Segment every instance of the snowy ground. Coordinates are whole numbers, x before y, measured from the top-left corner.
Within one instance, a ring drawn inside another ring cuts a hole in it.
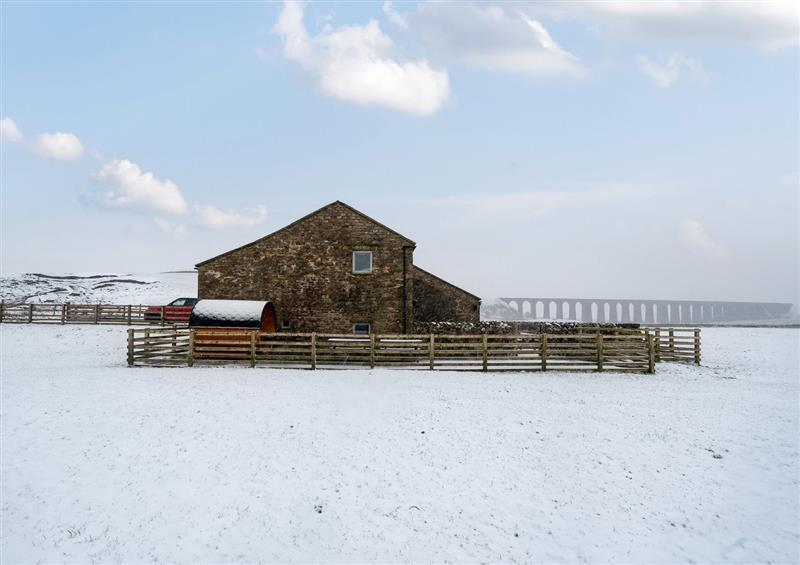
[[[305,371],[228,368],[130,369],[124,366],[124,328],[109,327],[3,325],[2,334],[2,562],[497,562],[798,562],[798,329],[703,329],[705,367],[659,364],[657,375],[573,374],[466,374],[393,371]]]

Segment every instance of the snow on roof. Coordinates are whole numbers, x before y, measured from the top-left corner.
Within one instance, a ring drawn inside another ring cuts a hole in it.
[[[202,299],[198,301],[192,311],[189,326],[201,326],[208,325],[221,326],[260,327],[261,318],[265,308],[270,302],[267,301]]]

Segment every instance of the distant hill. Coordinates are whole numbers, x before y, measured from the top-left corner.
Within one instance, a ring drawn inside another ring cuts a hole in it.
[[[197,277],[195,272],[185,271],[153,274],[54,274],[32,273],[0,277],[0,297],[7,302],[26,303],[66,303],[64,302],[91,304],[95,303],[114,304],[164,304],[180,297],[195,297],[197,292]]]

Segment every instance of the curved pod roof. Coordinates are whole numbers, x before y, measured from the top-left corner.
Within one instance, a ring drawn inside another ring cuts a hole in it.
[[[264,332],[274,333],[276,329],[276,318],[275,309],[272,303],[267,301],[203,299],[198,301],[192,310],[189,322],[189,328],[230,328],[258,330]]]

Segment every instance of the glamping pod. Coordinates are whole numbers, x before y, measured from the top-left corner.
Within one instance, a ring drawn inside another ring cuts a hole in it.
[[[224,328],[256,330],[267,333],[276,333],[276,318],[275,309],[272,303],[267,301],[203,299],[198,301],[193,308],[189,321],[189,328]]]

